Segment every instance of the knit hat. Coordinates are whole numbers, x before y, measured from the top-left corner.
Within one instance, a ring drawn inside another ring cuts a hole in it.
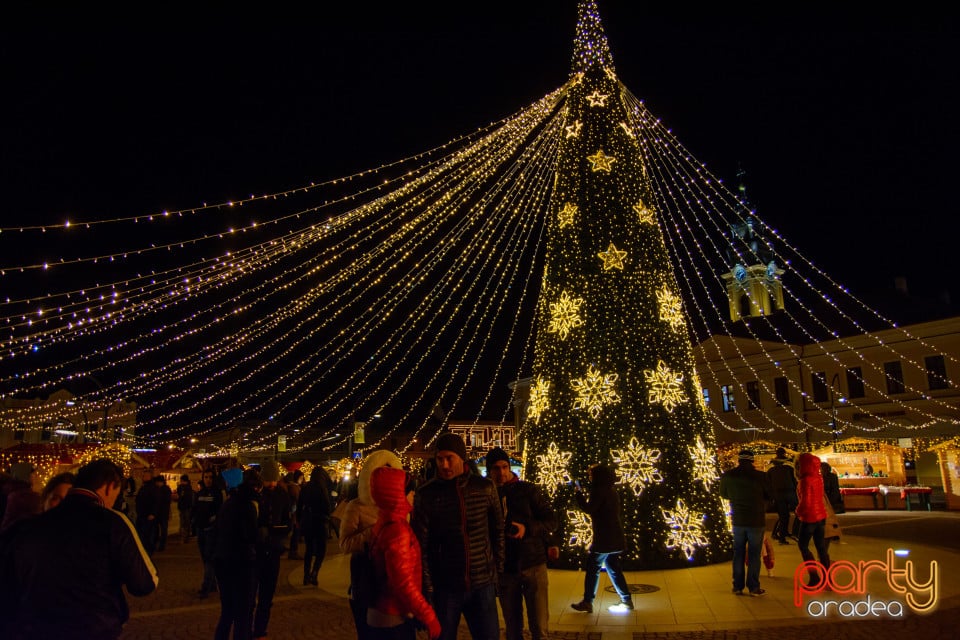
[[[754,452],[749,449],[742,449],[739,453],[738,459],[741,461],[747,461],[754,462]]]
[[[228,490],[238,487],[242,481],[243,477],[243,471],[238,468],[231,468],[223,471],[221,474]]]
[[[260,465],[261,478],[263,482],[277,482],[280,478],[280,469],[278,463],[275,461],[268,461]]]
[[[31,480],[30,476],[35,471],[35,467],[32,464],[24,462],[11,464],[10,470],[10,474],[15,481],[26,482],[30,482]]]
[[[496,462],[501,461],[506,461],[509,465],[510,461],[509,455],[500,447],[494,447],[486,455],[485,463],[487,470],[491,469]]]
[[[457,454],[461,459],[466,460],[467,456],[465,443],[461,437],[453,433],[448,432],[437,438],[435,446],[435,451],[450,451]]]

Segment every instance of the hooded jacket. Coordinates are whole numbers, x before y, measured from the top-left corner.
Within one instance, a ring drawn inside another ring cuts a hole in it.
[[[378,519],[374,527],[371,554],[377,575],[385,577],[371,606],[383,614],[406,617],[411,614],[431,630],[431,638],[439,635],[440,624],[434,611],[427,602],[421,590],[422,567],[419,544],[407,519],[411,507],[405,495],[406,473],[401,469],[380,466],[372,472],[370,487],[372,498],[379,509]]]
[[[593,468],[592,475],[592,483],[589,500],[579,490],[575,494],[575,498],[580,508],[591,516],[593,539],[590,551],[596,553],[623,552],[626,546],[624,531],[620,517],[620,500],[615,487],[616,477],[614,471],[608,467],[601,465]]]
[[[365,459],[358,478],[358,497],[348,503],[340,526],[339,537],[339,545],[342,553],[357,553],[364,550],[364,545],[371,540],[373,528],[378,516],[378,509],[371,496],[370,483],[370,477],[375,469],[383,466],[387,466],[398,469],[402,469],[402,464],[398,457],[392,452],[387,450],[378,450],[369,454]]]
[[[797,518],[806,523],[815,523],[826,519],[827,513],[824,504],[824,485],[821,473],[821,462],[818,457],[808,453],[803,453],[798,459],[799,482],[797,491],[799,502],[796,511]]]

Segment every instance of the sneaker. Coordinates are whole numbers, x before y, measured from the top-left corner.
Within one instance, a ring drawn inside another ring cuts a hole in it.
[[[593,607],[592,602],[584,600],[582,601],[571,605],[572,608],[577,611],[589,613],[593,613]]]
[[[743,596],[744,594],[743,589],[732,589],[732,593],[737,596]]]
[[[766,591],[764,589],[760,588],[749,593],[750,597],[760,597],[764,595],[765,595]]]
[[[634,608],[632,601],[626,601],[608,607],[608,611],[611,613],[626,613],[633,610]]]

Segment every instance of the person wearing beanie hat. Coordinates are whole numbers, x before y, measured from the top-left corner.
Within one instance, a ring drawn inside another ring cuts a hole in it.
[[[523,628],[523,606],[526,601],[531,640],[543,640],[548,634],[548,537],[558,528],[558,517],[538,485],[520,480],[511,469],[509,455],[501,447],[495,447],[487,453],[485,461],[488,476],[493,480],[506,511],[505,534],[505,559],[504,572],[500,577],[500,601],[506,628],[506,640],[521,640]]]
[[[253,638],[266,638],[272,603],[280,574],[280,562],[290,530],[292,508],[293,504],[289,494],[284,488],[278,486],[280,475],[280,467],[276,461],[268,461],[261,465],[261,478],[263,486],[259,499],[258,536],[256,566],[256,581],[257,603],[253,621]]]
[[[435,456],[437,475],[419,488],[415,494],[412,524],[423,550],[425,591],[432,594],[437,615],[440,620],[443,640],[455,640],[461,616],[465,617],[474,638],[499,639],[499,618],[496,605],[496,587],[504,566],[504,518],[497,490],[492,481],[472,473],[467,466],[465,444],[458,435],[446,433],[437,438]]]
[[[738,466],[722,474],[720,481],[720,493],[723,498],[729,500],[731,505],[733,525],[733,594],[743,596],[743,590],[747,587],[750,596],[762,596],[766,591],[760,587],[759,579],[765,522],[766,502],[773,494],[767,474],[754,468],[754,455],[751,449],[743,449],[740,453]]]
[[[460,436],[453,433],[445,433],[437,438],[435,445],[435,455],[439,455],[440,452],[447,451],[455,453],[464,462],[467,458],[466,446],[463,440]]]

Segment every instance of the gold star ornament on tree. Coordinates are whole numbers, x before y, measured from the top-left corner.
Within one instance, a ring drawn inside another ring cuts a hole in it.
[[[594,419],[598,416],[603,406],[609,404],[616,404],[620,402],[620,398],[615,388],[619,375],[614,373],[604,375],[591,364],[584,378],[571,380],[571,386],[577,395],[574,405],[574,410],[586,409]]]
[[[627,256],[627,252],[618,250],[612,242],[611,242],[605,252],[598,253],[597,256],[603,260],[603,268],[605,272],[614,269],[624,270],[624,260]]]
[[[566,138],[578,138],[582,128],[582,121],[577,120],[565,127]]]
[[[598,149],[596,153],[590,156],[587,156],[587,160],[591,163],[591,171],[596,172],[601,171],[609,173],[612,169],[612,165],[617,159],[613,156],[605,155],[602,149]]]
[[[578,206],[568,201],[558,213],[559,226],[561,229],[573,225],[575,216],[578,211]]]
[[[638,219],[641,224],[647,224],[654,225],[656,222],[653,210],[647,207],[642,200],[637,202],[632,208],[638,216]]]
[[[587,101],[589,102],[589,106],[594,107],[606,107],[606,101],[609,97],[609,94],[601,94],[598,90],[594,90],[594,92],[586,96]]]

